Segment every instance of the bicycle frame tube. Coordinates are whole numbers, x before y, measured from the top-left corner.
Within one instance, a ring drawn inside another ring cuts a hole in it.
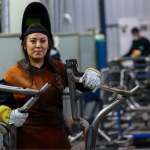
[[[126,91],[116,87],[114,87],[101,83],[99,87],[101,89],[115,93],[120,94],[124,96],[129,96],[131,94],[130,91]],[[73,74],[73,78],[75,82],[79,82],[80,77],[78,77],[74,75]]]
[[[103,118],[109,113],[115,109],[123,103],[131,96],[137,92],[139,91],[139,86],[136,87],[130,91],[126,91],[116,87],[114,87],[101,83],[99,88],[112,92],[123,95],[123,96],[119,98],[111,104],[98,113],[98,114],[95,118],[92,124],[92,126],[89,126],[88,122],[85,119],[79,118],[77,106],[77,98],[76,93],[75,82],[79,82],[80,78],[80,77],[74,75],[77,75],[77,61],[75,60],[67,60],[66,63],[66,69],[68,80],[70,95],[71,106],[72,112],[72,118],[75,123],[80,124],[83,128],[84,126],[83,138],[83,142],[80,143],[72,147],[73,150],[76,149],[93,149],[95,148],[96,138],[98,130],[98,127]],[[83,84],[85,83],[80,83]]]
[[[31,89],[18,87],[5,85],[0,85],[0,91],[9,92],[13,93],[17,93],[31,95],[36,95],[41,94],[42,91],[40,90]]]
[[[70,95],[71,108],[72,112],[72,118],[76,120],[77,120],[81,119],[79,117],[77,103],[77,99],[78,99],[76,95],[76,91],[75,84],[74,80],[72,80],[73,69],[67,69],[67,73],[69,88],[69,90],[71,94]]]
[[[137,86],[129,92],[132,93],[128,96],[119,97],[116,101],[112,103],[108,106],[103,109],[101,109],[103,110],[99,112],[95,118],[92,123],[93,131],[94,129],[94,134],[92,142],[92,148],[90,149],[95,149],[96,139],[97,134],[99,125],[103,118],[112,111],[122,104],[131,96],[140,90],[139,86]]]
[[[40,94],[36,95],[32,97],[20,108],[18,108],[18,111],[23,113],[28,112],[31,108],[38,100],[43,94],[47,89],[48,91],[48,89],[51,85],[48,83],[46,83],[40,90]]]
[[[14,86],[0,85],[0,91],[15,93],[25,94],[30,95],[36,95],[34,96],[27,101],[20,109],[19,107],[19,111],[23,113],[24,112],[28,112],[28,111],[38,100],[43,94],[51,85],[48,83],[47,83],[39,90],[32,89],[17,87]]]
[[[38,100],[51,85],[48,83],[47,83],[39,90],[29,89],[25,89],[18,87],[10,86],[6,86],[0,85],[0,91],[10,92],[14,93],[18,93],[32,95],[36,95],[34,96],[27,101],[21,108],[18,108],[19,112],[25,113],[23,112],[28,112],[31,108]],[[4,123],[0,122],[0,125],[5,126],[3,127],[8,126],[9,130],[8,136],[9,140],[8,146],[10,150],[12,149],[16,149],[17,141],[16,142],[17,136],[17,128],[13,125],[5,125]],[[13,138],[14,140],[12,143]],[[2,133],[5,134],[5,133],[6,132]]]
[[[139,57],[134,58],[130,57],[123,57],[116,60],[111,60],[114,61],[124,61],[129,60],[136,61],[145,60],[146,62],[150,62],[150,58],[149,57],[141,56]]]

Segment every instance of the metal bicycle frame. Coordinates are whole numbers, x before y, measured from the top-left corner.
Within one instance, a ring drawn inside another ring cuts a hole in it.
[[[79,117],[77,103],[78,98],[77,97],[76,93],[75,82],[79,82],[80,77],[75,76],[76,68],[78,66],[73,66],[72,68],[72,63],[69,59],[66,64],[67,66],[67,70],[66,68],[68,80],[69,85],[71,106],[72,114],[72,119],[75,123],[79,124],[84,128],[83,135],[83,141],[77,145],[71,148],[74,149],[95,149],[96,140],[96,136],[98,131],[98,127],[103,118],[109,113],[113,110],[115,109],[123,103],[131,96],[135,93],[139,91],[139,87],[138,86],[131,90],[132,91],[127,91],[114,87],[101,83],[100,87],[98,88],[105,90],[116,93],[122,95],[123,95],[108,106],[98,113],[91,125],[84,119]],[[46,84],[41,90],[25,89],[17,87],[7,86],[0,85],[0,91],[10,92],[26,94],[32,95],[36,95],[33,97],[19,109],[21,113],[22,112],[28,112],[28,111],[37,101],[42,95],[50,86],[50,84]],[[87,135],[91,133],[91,137]],[[88,140],[88,144],[87,141],[87,136],[89,137]]]
[[[19,107],[19,111],[23,113],[28,112],[31,108],[39,99],[44,93],[51,85],[48,83],[47,83],[39,90],[30,89],[26,88],[22,88],[13,86],[10,86],[0,85],[0,91],[16,93],[31,95],[35,95],[29,99],[20,109]],[[1,127],[0,131],[3,135],[7,137],[8,138],[2,141],[6,142],[4,144],[9,150],[14,149],[16,149],[17,143],[17,141],[13,139],[17,139],[17,128],[13,125],[8,125],[4,123],[0,122]],[[7,135],[7,130],[8,131],[9,131],[7,136],[6,133]]]
[[[80,143],[72,147],[72,149],[95,149],[97,132],[98,132],[98,128],[100,123],[105,116],[112,111],[122,104],[131,96],[140,90],[139,87],[140,86],[137,86],[130,91],[127,91],[101,83],[99,88],[102,89],[116,93],[124,96],[122,96],[118,98],[112,103],[99,112],[93,121],[91,125],[84,119],[79,117],[77,105],[77,99],[75,86],[75,82],[79,82],[80,77],[75,76],[77,63],[76,60],[67,60],[66,63],[66,69],[68,80],[70,94],[70,98],[72,114],[72,120],[77,124],[81,125],[83,128],[83,141]]]
[[[130,57],[123,57],[116,60],[111,60],[114,61],[124,61],[128,60],[137,61],[142,61],[140,60],[144,61],[143,60],[147,62],[150,62],[150,57],[149,56],[145,57],[146,56],[141,56],[139,57],[134,57],[136,58]]]

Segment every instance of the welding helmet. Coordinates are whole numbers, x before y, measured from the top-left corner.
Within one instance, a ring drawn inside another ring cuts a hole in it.
[[[46,8],[42,3],[37,2],[33,2],[29,4],[26,8],[23,15],[22,22],[22,26],[21,31],[20,40],[22,40],[22,44],[24,39],[29,33],[27,35],[27,30],[29,26],[33,23],[41,23],[46,29],[46,31],[44,32],[43,30],[43,33],[46,33],[46,34],[51,41],[53,47],[53,43],[54,44],[52,35],[51,30],[50,18],[48,12]],[[42,33],[42,29],[41,29],[38,30],[37,28],[38,32]],[[32,31],[30,34],[35,32]]]

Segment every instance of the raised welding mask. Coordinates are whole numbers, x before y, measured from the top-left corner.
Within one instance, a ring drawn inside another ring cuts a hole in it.
[[[49,37],[51,41],[53,47],[53,43],[54,44],[52,35],[51,30],[50,18],[48,12],[46,8],[42,3],[37,2],[33,2],[29,4],[26,8],[23,15],[22,22],[22,27],[21,31],[20,40],[22,40],[22,44],[25,37],[24,33],[25,33],[28,27],[33,23],[41,23],[47,30],[49,34]]]

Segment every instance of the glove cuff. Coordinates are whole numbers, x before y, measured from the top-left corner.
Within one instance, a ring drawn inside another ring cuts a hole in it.
[[[0,121],[5,123],[8,124],[9,120],[10,112],[11,114],[12,109],[4,105],[0,106]]]
[[[91,70],[97,73],[101,76],[100,72],[96,69],[92,68],[88,68],[85,72],[86,73],[90,70]]]

